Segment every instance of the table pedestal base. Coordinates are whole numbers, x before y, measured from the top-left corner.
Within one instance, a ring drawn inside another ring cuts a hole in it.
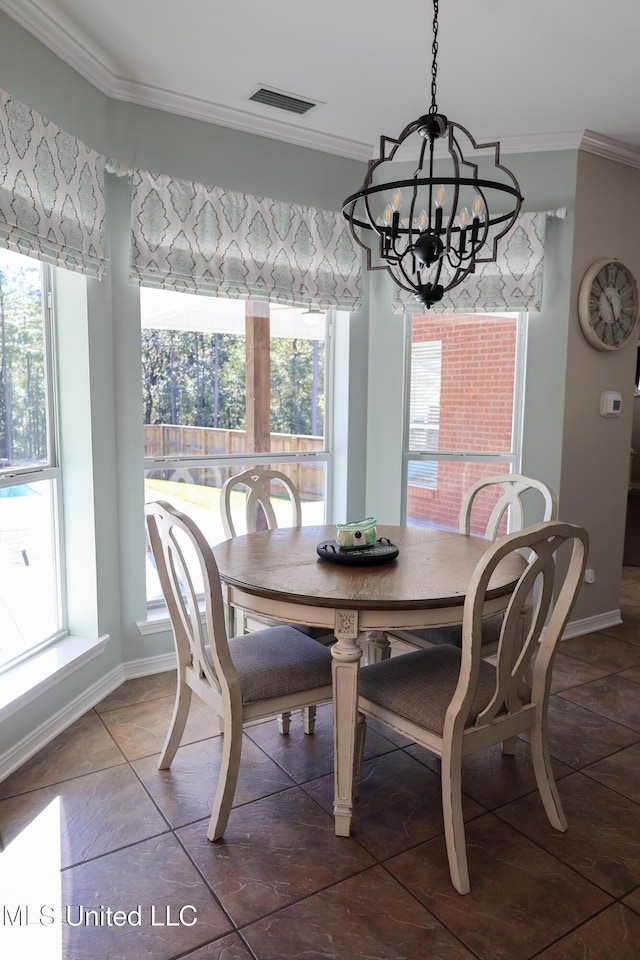
[[[358,643],[358,611],[337,611],[336,615],[335,634],[337,642],[331,647],[332,653],[334,732],[334,805],[335,833],[339,836],[349,837],[353,803],[356,719],[358,698],[358,672],[362,651]]]

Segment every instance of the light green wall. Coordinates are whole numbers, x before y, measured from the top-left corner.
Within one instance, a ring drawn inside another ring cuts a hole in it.
[[[253,194],[331,210],[339,210],[343,200],[364,178],[364,164],[320,152],[163,112],[112,100],[109,105],[109,142],[111,155],[128,165]]]
[[[402,485],[404,380],[404,321],[402,316],[392,312],[393,285],[386,271],[374,271],[369,276],[370,301],[369,314],[369,357],[366,382],[367,394],[366,515],[375,517],[379,523],[401,523],[403,495]]]
[[[130,660],[153,653],[145,648],[134,625],[146,617],[146,593],[144,560],[145,542],[143,514],[144,492],[140,453],[143,449],[143,433],[142,416],[136,416],[136,411],[141,410],[140,358],[140,301],[138,288],[128,282],[131,189],[128,179],[107,177],[106,199],[110,216],[110,287],[113,307],[110,328],[114,346],[113,385],[113,415],[117,440],[117,457],[113,466],[113,479],[117,497],[119,523],[117,529],[125,534],[117,537],[124,659]]]
[[[58,318],[64,335],[61,362],[69,459],[65,484],[72,624],[83,632],[111,634],[106,652],[1,725],[0,753],[21,742],[52,713],[95,688],[120,665],[170,651],[169,635],[142,637],[135,623],[145,614],[143,544],[138,292],[127,283],[129,185],[126,179],[106,177],[111,266],[102,283],[69,275],[58,286]],[[640,276],[640,264],[624,195],[637,200],[638,172],[611,170],[610,164],[572,152],[511,157],[504,160],[518,176],[528,209],[570,208],[568,219],[549,223],[544,313],[531,317],[527,356],[523,470],[548,481],[559,492],[561,516],[593,526],[596,582],[578,607],[584,617],[617,608],[626,457],[628,453],[627,415],[614,423],[600,421],[592,410],[600,389],[621,389],[630,380],[630,353],[613,358],[597,356],[581,341],[574,309],[578,281],[591,260],[600,255],[623,255]],[[364,164],[107,99],[0,12],[0,86],[108,156],[130,165],[332,210],[363,181]],[[369,274],[365,310],[348,324],[339,316],[336,334],[336,421],[339,427],[336,449],[333,520],[372,513],[381,521],[400,520],[402,485],[403,323],[391,310],[392,287],[386,275]],[[84,398],[73,414],[74,397]]]
[[[370,335],[367,302],[365,297],[364,311],[358,314],[339,314],[336,319],[334,334],[334,368],[332,444],[331,487],[327,522],[342,523],[365,516],[367,420],[367,396],[363,386],[367,381],[367,367]]]
[[[578,292],[582,278],[590,265],[599,258],[616,257],[625,262],[636,276],[640,278],[640,244],[631,212],[640,208],[640,170],[586,153],[580,153],[578,162],[574,246],[570,284],[570,309],[565,387],[563,463],[560,491],[561,502],[570,505],[571,518],[587,526],[590,534],[589,566],[595,570],[596,583],[583,587],[576,613],[580,616],[594,616],[617,605],[623,550],[633,411],[633,391],[636,357],[635,341],[618,351],[601,352],[593,349],[582,335],[577,315]],[[608,419],[599,415],[600,394],[606,390],[620,391],[623,399],[621,417]]]
[[[0,10],[0,87],[63,129],[73,133],[101,153],[108,155],[107,98]]]
[[[509,156],[505,162],[518,178],[524,195],[524,207],[528,210],[553,210],[566,209],[566,219],[549,218],[546,226],[543,306],[541,312],[529,315],[525,368],[525,398],[523,414],[522,451],[521,471],[546,482],[559,498],[563,462],[565,383],[570,315],[570,278],[573,246],[574,213],[578,151]],[[560,504],[560,513],[563,519],[571,520],[570,502]]]

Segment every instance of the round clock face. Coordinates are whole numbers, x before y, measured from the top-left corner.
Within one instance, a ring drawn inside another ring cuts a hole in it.
[[[638,293],[636,281],[629,269],[618,260],[604,259],[595,262],[586,273],[580,287],[578,308],[579,318],[584,335],[592,346],[600,350],[616,350],[623,346],[629,339],[634,331],[638,315]]]

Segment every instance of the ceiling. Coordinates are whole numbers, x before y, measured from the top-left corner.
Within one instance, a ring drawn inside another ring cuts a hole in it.
[[[359,159],[369,159],[382,133],[395,137],[408,123],[429,109],[431,76],[432,2],[407,0],[392,5],[386,0],[322,0],[321,4],[293,0],[95,0],[0,0],[0,8],[108,96]],[[505,152],[576,148],[585,129],[640,148],[640,54],[640,3],[633,0],[486,0],[441,0],[438,66],[438,104],[440,111],[469,129],[477,141],[499,139]],[[319,103],[302,117],[248,99],[260,85]]]

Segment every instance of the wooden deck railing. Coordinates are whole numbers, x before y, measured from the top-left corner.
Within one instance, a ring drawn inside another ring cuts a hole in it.
[[[161,457],[195,457],[246,453],[246,435],[245,431],[164,424],[144,424],[144,454],[146,458]],[[323,463],[298,461],[292,463],[278,464],[275,468],[288,475],[294,482],[302,498],[308,500],[322,499],[324,494]],[[318,437],[272,433],[271,438],[271,454],[294,454],[323,450],[324,438]],[[211,486],[221,486],[228,476],[241,471],[242,467],[237,465],[226,467],[190,467],[189,473],[193,481]],[[159,465],[157,473],[164,479],[171,479],[171,473],[177,473],[179,468],[164,467]]]

